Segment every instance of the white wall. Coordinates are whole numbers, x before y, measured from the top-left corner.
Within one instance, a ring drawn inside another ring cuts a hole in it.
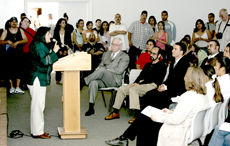
[[[185,0],[160,0],[162,1],[156,0],[66,0],[65,3],[76,1],[88,1],[92,2],[92,10],[90,9],[88,18],[91,18],[94,23],[97,18],[104,20],[109,21],[113,20],[116,13],[120,13],[122,17],[122,22],[128,26],[134,21],[140,19],[140,14],[142,10],[147,10],[149,14],[148,16],[153,15],[156,17],[157,21],[161,20],[161,14],[162,10],[167,10],[169,14],[169,20],[173,21],[176,25],[177,29],[177,42],[186,34],[190,34],[191,35],[195,25],[195,21],[198,19],[202,19],[206,23],[208,20],[208,13],[213,12],[216,16],[216,20],[219,19],[219,10],[222,8],[227,8],[229,12],[230,0],[189,0],[191,1]],[[19,17],[22,12],[24,12],[24,0],[8,0],[6,1],[0,0],[0,13],[1,11],[0,20],[0,28],[3,28],[6,20],[13,16]],[[79,18],[68,18],[72,20],[70,21],[76,22]],[[54,2],[56,0],[45,0]],[[42,1],[40,0],[31,0],[34,1]],[[72,11],[77,11],[76,9]],[[75,23],[72,25],[75,26]]]

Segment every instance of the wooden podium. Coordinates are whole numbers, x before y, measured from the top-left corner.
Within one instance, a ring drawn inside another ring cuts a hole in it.
[[[64,127],[58,127],[58,131],[60,136],[61,136],[61,139],[70,139],[85,138],[88,133],[85,127],[81,127],[80,118],[80,71],[85,70],[91,70],[91,55],[90,55],[85,52],[77,52],[79,53],[75,53],[75,56],[72,54],[68,56],[62,58],[53,64],[53,70],[56,71],[63,71],[63,98],[62,96],[63,104],[63,121]]]

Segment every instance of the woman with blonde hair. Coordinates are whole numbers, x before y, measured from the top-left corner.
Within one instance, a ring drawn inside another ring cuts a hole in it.
[[[190,137],[191,124],[194,114],[199,111],[209,108],[209,103],[208,98],[206,95],[206,86],[205,88],[206,79],[203,70],[199,67],[189,67],[186,74],[184,78],[185,82],[185,86],[187,91],[180,96],[178,104],[174,111],[170,110],[166,108],[156,114],[151,115],[151,118],[144,115],[140,114],[131,126],[119,137],[113,140],[106,141],[107,144],[114,145],[118,143],[128,143],[128,139],[134,140],[137,135],[137,145],[148,145],[167,146],[183,146],[188,145],[188,141]]]

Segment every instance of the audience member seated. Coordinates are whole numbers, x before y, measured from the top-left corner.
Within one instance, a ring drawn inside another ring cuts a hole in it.
[[[190,35],[186,34],[184,37],[187,41],[190,46],[192,44]]]
[[[97,43],[95,38],[95,34],[91,32],[88,39],[90,41],[88,41],[82,46],[82,50],[90,54],[91,54],[91,69],[90,73],[91,73],[97,68],[101,61],[102,55],[105,51],[105,49],[102,45],[101,43]]]
[[[17,28],[18,22],[17,18],[16,17],[12,17],[9,21],[9,23],[10,27],[8,29],[4,30],[1,36],[0,41],[0,45],[6,45],[6,58],[7,60],[5,61],[7,69],[7,73],[10,85],[11,89],[10,87],[9,93],[12,94],[16,93],[23,94],[24,94],[24,91],[21,90],[20,85],[22,75],[22,71],[21,64],[22,64],[23,44],[27,43],[28,41],[26,36],[23,30],[19,28]],[[15,87],[16,85],[16,88],[13,87]],[[15,82],[15,86],[14,85]]]
[[[189,45],[186,38],[183,38],[180,42],[184,43],[187,47],[187,51],[185,52],[184,57],[186,57],[188,62],[190,63],[190,66],[198,66],[198,58],[197,51],[196,53],[194,47],[191,46],[193,45]]]
[[[29,28],[30,22],[29,24],[29,19],[27,17],[23,17],[21,20],[20,24],[20,28],[23,29],[28,41],[27,43],[23,45],[23,49],[22,66],[23,73],[22,76],[21,85],[22,89],[27,89],[26,80],[28,73],[29,67],[28,69],[30,59],[29,46],[32,41],[34,37],[36,32],[33,29]]]
[[[58,42],[62,42],[61,43],[66,45],[70,48],[72,48],[71,33],[67,28],[67,23],[66,19],[62,18],[61,17],[58,21],[54,30],[54,33],[53,38],[55,38]],[[57,53],[58,58],[61,58],[67,55],[67,50],[68,50],[66,46],[59,45],[60,48],[58,52]],[[60,71],[56,71],[56,75],[55,80],[56,78],[56,83],[59,84],[61,80],[62,76]]]
[[[83,30],[82,33],[83,41],[84,43],[88,41],[89,41],[88,38],[90,33],[93,32],[94,33],[96,37],[96,41],[99,42],[100,40],[99,36],[98,35],[97,31],[93,30],[92,29],[93,25],[92,21],[88,21],[86,24],[87,30]]]
[[[204,24],[203,20],[199,19],[196,22],[194,32],[193,30],[192,41],[193,43],[197,43],[195,44],[197,45],[203,50],[207,53],[207,45],[208,43],[211,39],[212,38],[209,30],[207,29],[206,28]]]
[[[229,146],[230,144],[230,133],[229,129],[227,130],[224,129],[226,128],[221,128],[220,130],[220,126],[222,125],[218,125],[215,129],[214,133],[210,141],[208,146]],[[226,125],[230,124],[230,114],[229,114],[227,119],[226,119],[224,124],[228,124]]]
[[[76,24],[76,28],[73,32],[73,36],[74,48],[74,52],[77,51],[81,51],[82,49],[83,44],[84,44],[83,40],[82,33],[84,29],[83,30],[84,24],[84,20],[81,19],[80,18]]]
[[[151,25],[154,32],[154,33],[157,32],[157,25],[156,27],[157,23],[156,18],[154,16],[150,16],[148,20],[148,23]]]
[[[123,43],[121,39],[119,38],[114,38],[112,42],[111,50],[108,51],[103,54],[102,60],[101,62],[95,71],[87,77],[85,78],[85,82],[89,87],[89,109],[85,114],[85,116],[89,116],[93,114],[94,114],[94,106],[95,100],[98,90],[98,88],[113,87],[117,87],[121,86],[122,82],[123,74],[126,68],[128,67],[129,59],[128,55],[121,50],[122,43]]]
[[[224,51],[223,56],[230,58],[230,42],[226,47]]]
[[[100,40],[99,43],[101,43],[106,50],[108,50],[110,45],[110,38],[111,40],[109,33],[109,26],[107,25],[109,25],[107,21],[103,21],[101,25],[100,32],[99,31],[99,36]]]
[[[189,67],[187,72],[184,78],[185,86],[187,91],[180,96],[178,104],[173,112],[165,107],[162,111],[151,115],[151,118],[145,115],[141,114],[137,118],[132,125],[130,125],[122,135],[116,139],[110,140],[104,142],[110,145],[114,145],[119,144],[128,145],[128,139],[133,140],[137,137],[137,146],[157,145],[160,146],[184,146],[188,145],[188,141],[190,137],[191,123],[195,112],[203,110],[209,108],[209,103],[208,98],[206,95],[206,91],[205,82],[206,82],[204,73],[200,67]]]
[[[208,64],[208,63],[212,58],[217,57],[222,57],[223,55],[223,53],[219,52],[220,45],[218,41],[216,40],[211,40],[208,44],[208,52],[209,56],[204,59],[201,65],[201,67],[207,64]]]
[[[93,30],[97,31],[97,34],[99,34],[101,27],[101,19],[97,19],[95,22],[96,27],[91,30]]]
[[[109,116],[105,117],[105,120],[109,120],[117,118],[119,118],[119,109],[120,109],[124,99],[128,94],[129,96],[129,107],[130,109],[134,109],[137,111],[136,114],[139,113],[140,109],[140,104],[139,97],[142,97],[147,91],[155,89],[162,83],[166,73],[166,68],[165,64],[161,61],[160,60],[161,54],[161,50],[159,47],[155,47],[150,51],[152,63],[147,63],[144,68],[143,70],[137,78],[134,83],[124,86],[120,87],[116,95],[115,102],[113,106],[114,110]],[[132,123],[135,119],[129,121],[129,123]]]
[[[190,50],[196,53],[196,55],[198,58],[198,66],[202,66],[201,65],[204,59],[208,56],[207,53],[195,44],[193,44],[189,46],[188,49],[189,50]]]
[[[150,59],[151,54],[150,56],[152,50],[155,46],[155,41],[150,39],[150,40],[147,41],[146,48],[146,52],[142,53],[139,57],[135,64],[136,64],[136,68],[139,69],[141,69],[141,71],[144,67],[146,63],[148,63],[152,62],[151,57]],[[162,54],[162,51],[161,52]]]
[[[110,24],[109,31],[110,37],[111,35],[111,39],[112,41],[114,37],[119,37],[123,40],[121,41],[124,42],[122,46],[122,51],[127,52],[128,48],[129,50],[127,35],[126,36],[127,30],[127,26],[123,23],[121,23],[121,16],[120,14],[116,14],[114,20],[115,18],[115,22],[114,24]]]
[[[226,130],[221,127],[224,125],[228,125],[229,128],[230,125],[230,123],[226,123],[228,122],[224,123],[221,123],[223,124],[219,125],[216,127],[211,139],[208,146],[229,146],[230,144],[230,130],[228,130],[230,129]]]
[[[157,108],[161,109],[167,107],[172,101],[171,102],[171,97],[174,97],[179,96],[186,91],[184,81],[184,77],[187,70],[187,69],[190,65],[188,62],[186,57],[183,57],[183,56],[186,51],[186,45],[182,43],[179,42],[175,44],[175,45],[172,52],[172,57],[173,55],[174,59],[172,63],[170,63],[169,74],[166,80],[156,89],[151,90],[147,92],[143,98],[142,103],[143,107],[150,105]]]
[[[215,74],[216,72],[218,82],[220,86],[220,90],[222,95],[223,95],[223,100],[222,98],[221,102],[227,101],[228,98],[230,98],[230,74],[229,76],[230,70],[230,59],[227,57],[216,57],[212,59],[214,60],[213,66],[214,64]]]

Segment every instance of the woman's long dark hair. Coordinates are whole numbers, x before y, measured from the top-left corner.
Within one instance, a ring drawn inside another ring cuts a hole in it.
[[[106,30],[107,31],[109,31],[109,25],[107,21],[103,21],[100,28],[100,35],[103,36],[104,34],[103,24],[106,23],[107,23],[107,27],[108,26]]]
[[[66,19],[62,18],[60,18],[56,24],[54,31],[54,33],[57,32],[59,32],[60,28],[60,23],[64,20],[66,23],[67,26],[67,22]]]
[[[80,27],[78,25],[81,21],[85,22],[84,21],[83,19],[79,19],[77,23],[76,24],[76,28]]]
[[[150,21],[150,19],[154,19],[154,27],[157,23],[156,18],[154,16],[150,16],[148,20],[148,22],[151,26]]]
[[[31,43],[29,47],[31,47],[37,42],[41,42],[46,45],[47,44],[45,38],[46,33],[51,30],[49,29],[51,28],[47,27],[41,26],[43,27],[39,27],[34,37],[32,42]]]
[[[215,90],[215,92],[214,97],[213,97],[216,103],[220,102],[224,102],[224,99],[221,93],[220,86],[218,81],[216,77],[215,80],[212,85],[213,85],[213,86]],[[212,65],[206,65],[202,67],[203,71],[204,71],[205,75],[207,75],[209,79],[213,79],[213,75],[215,74],[215,71]]]
[[[205,25],[203,21],[204,20],[198,19],[195,24],[195,26],[194,33],[198,31],[200,29],[197,28],[197,24],[199,21],[202,25],[202,29],[201,27],[203,33],[206,29]]]

